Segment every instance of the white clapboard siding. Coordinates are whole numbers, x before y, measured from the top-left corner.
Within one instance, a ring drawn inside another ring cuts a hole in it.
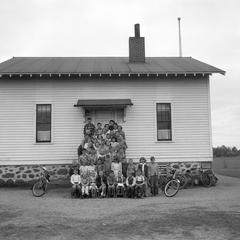
[[[20,79],[0,80],[0,165],[7,164],[41,164],[45,163],[54,164],[68,163],[77,158],[77,148],[83,137],[83,129],[84,123],[82,109],[73,106],[80,99],[131,98],[133,105],[126,108],[126,121],[122,124],[126,134],[128,147],[127,152],[127,157],[136,160],[143,156],[148,158],[153,155],[160,161],[212,161],[209,96],[209,83],[208,78],[196,79],[170,79],[166,80],[154,79],[106,79],[102,78],[92,79],[77,78],[41,79]],[[52,104],[52,143],[35,143],[35,118],[36,104]],[[156,142],[156,102],[170,102],[172,107],[173,141],[169,142]]]

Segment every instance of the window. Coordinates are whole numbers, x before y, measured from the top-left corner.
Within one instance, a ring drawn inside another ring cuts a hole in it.
[[[171,141],[172,139],[172,133],[171,114],[171,104],[169,103],[157,103],[156,107],[157,121],[157,140],[160,141]]]
[[[51,142],[51,104],[37,104],[36,107],[36,142]]]

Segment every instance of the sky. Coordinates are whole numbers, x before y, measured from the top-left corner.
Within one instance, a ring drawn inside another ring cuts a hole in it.
[[[128,37],[134,35],[134,24],[139,22],[141,29],[141,36],[145,36],[146,56],[179,56],[178,41],[178,25],[177,18],[181,17],[182,46],[183,56],[190,56],[226,71],[226,75],[215,74],[211,76],[211,101],[213,145],[218,146],[223,145],[240,147],[240,72],[239,68],[240,48],[240,0],[235,0],[111,0],[0,0],[0,63],[12,57],[29,56],[128,56]]]

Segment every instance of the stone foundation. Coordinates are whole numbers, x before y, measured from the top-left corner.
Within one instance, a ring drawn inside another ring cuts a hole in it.
[[[14,165],[12,166],[0,166],[0,186],[4,186],[21,185],[31,184],[36,181],[39,177],[41,172],[41,168],[37,165],[28,165],[22,166]],[[60,183],[68,183],[69,181],[69,176],[68,174],[70,165],[46,165],[45,167],[50,174],[51,176],[50,178],[51,182]]]
[[[14,165],[12,166],[0,166],[0,186],[13,186],[31,184],[36,181],[40,175],[41,169],[38,165],[28,165],[22,166]],[[69,184],[70,178],[68,173],[69,171],[70,165],[59,165],[44,165],[50,174],[50,179],[52,183],[61,184]],[[211,162],[202,163],[198,162],[184,162],[182,163],[157,163],[161,166],[168,164],[173,168],[179,169],[180,171],[184,173],[187,171],[193,172],[201,168],[211,168]]]

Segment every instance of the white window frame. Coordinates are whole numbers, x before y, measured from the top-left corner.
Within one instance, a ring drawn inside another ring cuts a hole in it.
[[[36,145],[50,145],[54,144],[54,136],[53,132],[54,134],[53,124],[54,120],[53,116],[54,108],[54,104],[52,102],[48,101],[44,102],[46,101],[42,101],[40,102],[36,102],[35,101],[34,106],[33,123],[34,121],[33,128],[33,133],[34,131],[33,138],[34,136],[33,140],[33,144]],[[37,128],[36,115],[37,105],[42,105],[40,104],[45,105],[51,105],[51,141],[49,142],[38,142],[36,141],[37,137],[37,131],[36,126]]]
[[[174,104],[172,100],[158,100],[154,102],[154,107],[153,105],[154,113],[154,126],[155,124],[154,131],[154,142],[157,143],[171,143],[175,142],[175,140],[174,135],[175,137],[174,130]],[[157,137],[157,113],[156,108],[157,110],[157,104],[170,104],[171,108],[171,131],[172,139],[170,140],[163,140],[159,141]]]

